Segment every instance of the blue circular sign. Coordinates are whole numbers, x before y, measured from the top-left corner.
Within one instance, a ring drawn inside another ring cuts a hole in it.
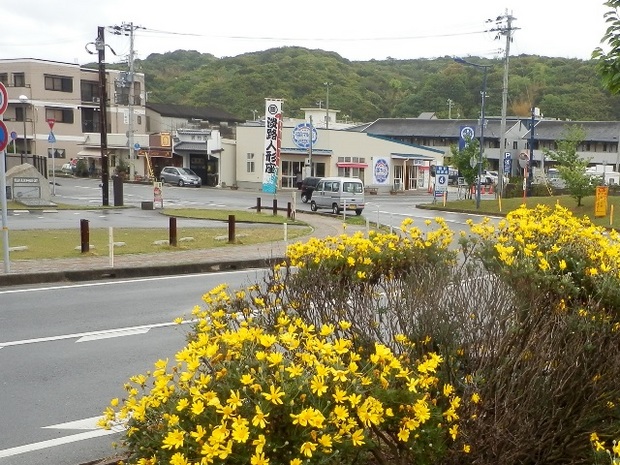
[[[299,124],[294,127],[292,134],[292,138],[295,145],[300,148],[304,149],[308,149],[310,146],[310,134],[312,131],[312,145],[316,144],[318,137],[318,132],[314,126],[310,125],[310,123],[305,122]]]
[[[17,139],[17,133],[14,131],[13,130],[10,134],[11,139],[13,140]]]
[[[4,122],[0,120],[0,151],[2,151],[7,147],[9,138],[8,130]]]
[[[140,150],[141,147],[139,143],[135,143],[134,145],[134,149],[136,150]]]

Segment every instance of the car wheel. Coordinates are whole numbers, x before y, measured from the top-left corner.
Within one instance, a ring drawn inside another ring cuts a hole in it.
[[[337,215],[340,213],[340,209],[337,204],[333,204],[332,207],[332,212]]]
[[[317,210],[317,206],[315,202],[313,200],[310,204],[311,211],[316,212]]]
[[[166,183],[166,179],[163,177],[161,177],[160,182],[163,183],[161,184]]]
[[[183,187],[185,184],[183,180],[182,179],[178,181],[178,185],[179,187]]]
[[[307,203],[309,200],[308,195],[306,193],[302,193],[301,198],[301,199],[303,203]]]
[[[357,216],[360,216],[361,215],[363,210],[361,209],[356,209],[355,212]]]

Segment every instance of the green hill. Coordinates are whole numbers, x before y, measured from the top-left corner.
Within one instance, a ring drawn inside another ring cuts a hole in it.
[[[439,118],[475,118],[479,115],[482,74],[479,69],[459,64],[450,57],[433,59],[350,61],[333,52],[295,47],[284,47],[230,57],[219,58],[194,51],[180,50],[163,54],[151,54],[146,59],[135,61],[136,70],[145,73],[150,102],[219,107],[241,118],[252,119],[253,109],[262,114],[265,98],[283,98],[286,116],[302,117],[301,107],[325,106],[326,94],[325,82],[329,82],[329,106],[340,111],[339,119],[361,122],[371,121],[381,117],[416,117],[423,112],[435,112]],[[546,118],[592,121],[620,120],[620,97],[611,95],[602,85],[593,60],[585,60],[522,55],[510,57],[508,99],[508,115],[527,116],[532,106],[539,107]],[[503,60],[467,57],[468,61],[493,66],[488,72],[487,115],[501,115]],[[454,102],[449,109],[448,100]]]

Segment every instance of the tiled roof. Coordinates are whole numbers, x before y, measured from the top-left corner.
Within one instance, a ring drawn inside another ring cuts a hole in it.
[[[536,123],[534,137],[538,140],[561,140],[565,139],[567,135],[567,131],[571,125],[581,126],[585,130],[584,142],[592,141],[601,142],[617,142],[620,135],[620,122],[593,122],[571,121],[542,120]],[[523,138],[530,138],[529,130]]]
[[[241,122],[245,121],[223,110],[213,107],[196,107],[184,105],[165,104],[157,103],[147,103],[145,106],[163,116],[187,119],[194,119],[209,120],[212,122],[218,121],[237,122]]]

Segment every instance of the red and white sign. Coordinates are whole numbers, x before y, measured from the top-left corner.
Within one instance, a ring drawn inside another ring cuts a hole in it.
[[[49,118],[51,119],[47,119],[47,122],[49,126],[50,130],[54,130],[53,129],[55,123],[55,119]]]
[[[0,152],[4,151],[8,144],[9,138],[9,136],[7,128],[4,122],[0,120]]]
[[[6,88],[3,83],[0,82],[0,115],[4,114],[8,106],[8,94]]]

